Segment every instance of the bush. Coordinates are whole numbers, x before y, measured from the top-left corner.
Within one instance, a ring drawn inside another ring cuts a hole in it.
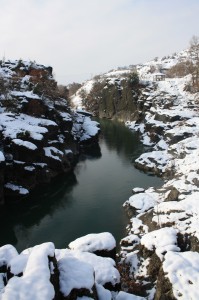
[[[187,60],[187,61],[177,63],[177,64],[172,67],[166,72],[166,76],[171,78],[178,77],[183,77],[187,75],[192,73],[193,63],[191,61]]]
[[[30,133],[27,129],[26,131],[24,131],[17,133],[16,137],[19,139],[26,139],[30,138]]]
[[[128,77],[128,81],[131,87],[136,87],[139,83],[139,77],[137,72],[132,72],[134,73],[130,73]]]
[[[80,89],[82,85],[79,83],[74,82],[72,83],[67,86],[67,88],[69,91],[69,97],[76,93],[78,90],[79,89]]]

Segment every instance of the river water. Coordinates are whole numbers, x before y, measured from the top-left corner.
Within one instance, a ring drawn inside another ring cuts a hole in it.
[[[112,233],[118,242],[121,238],[125,236],[125,230],[128,220],[121,205],[131,196],[132,187],[141,187],[146,188],[152,186],[160,186],[163,181],[159,178],[154,176],[150,176],[134,168],[133,161],[142,153],[146,150],[140,142],[137,134],[132,132],[119,122],[107,120],[101,120],[101,132],[99,142],[100,147],[82,155],[75,168],[74,173],[67,175],[63,175],[55,180],[47,187],[35,192],[33,200],[29,201],[22,208],[21,206],[10,209],[2,209],[0,217],[0,246],[9,243],[13,245],[20,251],[24,249],[46,241],[51,241],[55,243],[56,248],[66,248],[71,241],[83,235],[108,231]]]

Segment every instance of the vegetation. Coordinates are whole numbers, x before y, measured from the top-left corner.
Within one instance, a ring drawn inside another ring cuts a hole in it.
[[[137,98],[139,89],[139,77],[136,71],[132,71],[134,72],[124,74],[122,78],[112,78],[110,77],[101,79],[100,77],[95,81],[91,90],[88,95],[82,88],[80,94],[83,104],[88,110],[93,112],[96,115],[100,117],[112,118],[115,117],[122,119],[128,119],[124,115],[128,114],[128,118],[132,119],[131,115],[135,110],[135,102]]]
[[[195,91],[199,91],[199,37],[197,36],[193,36],[190,42],[190,46],[189,50],[190,56],[192,60],[192,67],[191,72],[192,78],[192,82],[194,90]]]
[[[190,46],[188,52],[188,56],[187,60],[182,61],[176,64],[176,65],[172,67],[168,70],[166,75],[171,78],[176,77],[183,77],[189,74],[191,74],[192,82],[187,88],[190,92],[198,92],[199,90],[199,37],[197,36],[193,36],[190,42]]]
[[[81,88],[82,85],[80,83],[74,82],[70,84],[67,86],[67,88],[69,92],[69,97],[75,94],[79,88]]]
[[[193,68],[193,63],[189,60],[185,60],[187,61],[180,62],[175,65],[168,70],[166,74],[168,76],[166,77],[172,78],[179,77],[183,77],[191,73]]]

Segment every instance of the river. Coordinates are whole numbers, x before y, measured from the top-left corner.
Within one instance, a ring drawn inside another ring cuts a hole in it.
[[[137,134],[132,132],[122,124],[115,121],[105,120],[101,120],[101,132],[99,140],[99,148],[94,149],[81,156],[75,168],[74,173],[67,175],[63,175],[55,180],[47,187],[34,193],[34,199],[26,203],[23,207],[7,208],[2,208],[0,219],[0,244],[3,245],[7,243],[14,245],[19,251],[43,242],[50,241],[55,243],[56,248],[66,248],[71,241],[83,235],[90,233],[97,233],[107,231],[111,232],[115,237],[118,242],[121,238],[125,236],[125,228],[128,221],[122,205],[131,195],[131,189],[138,186],[145,188],[152,186],[156,187],[162,185],[162,180],[157,177],[148,175],[134,168],[133,161],[142,153],[146,150],[140,142]]]

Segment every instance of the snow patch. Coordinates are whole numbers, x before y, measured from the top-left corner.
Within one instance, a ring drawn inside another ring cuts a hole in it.
[[[108,232],[103,232],[105,233],[93,234],[89,234],[80,238],[77,239],[69,244],[69,248],[73,250],[77,250],[85,252],[94,252],[98,250],[107,250],[109,251],[115,248],[116,247],[116,243],[115,239],[112,234]]]

